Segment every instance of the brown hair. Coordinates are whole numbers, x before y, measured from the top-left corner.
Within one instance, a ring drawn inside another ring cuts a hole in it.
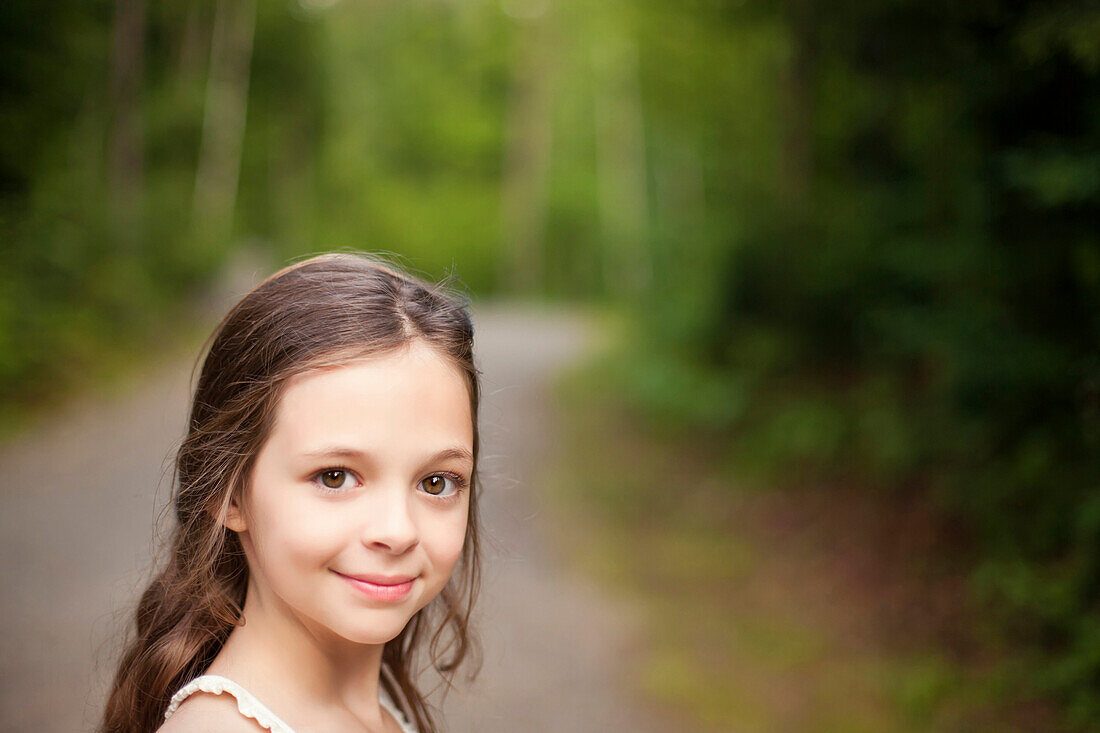
[[[136,614],[136,634],[124,651],[108,700],[100,731],[156,731],[173,692],[192,678],[203,673],[220,651],[234,627],[241,622],[249,571],[239,537],[221,524],[232,501],[246,488],[253,461],[270,432],[284,385],[293,376],[320,367],[392,351],[419,338],[458,365],[468,383],[473,423],[475,470],[477,464],[479,383],[472,352],[473,329],[466,307],[448,293],[362,255],[334,254],[314,257],[281,270],[250,292],[226,315],[213,334],[194,395],[188,431],[177,455],[173,498],[175,520],[165,566],[143,593]],[[380,684],[422,733],[435,731],[430,711],[413,678],[414,656],[425,639],[432,664],[448,683],[471,648],[469,616],[479,582],[479,563],[476,478],[472,478],[467,529],[461,559],[444,591],[384,647]]]

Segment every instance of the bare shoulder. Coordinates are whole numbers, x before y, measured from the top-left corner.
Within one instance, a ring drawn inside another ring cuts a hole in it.
[[[196,692],[187,698],[169,719],[158,729],[158,733],[205,733],[215,731],[222,733],[256,733],[264,730],[254,719],[244,717],[238,710],[236,698],[227,693],[219,694]]]

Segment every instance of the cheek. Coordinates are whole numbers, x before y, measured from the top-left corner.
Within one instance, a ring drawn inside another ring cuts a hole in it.
[[[467,522],[465,512],[460,515],[457,513],[453,516],[440,517],[433,524],[432,531],[425,534],[425,545],[434,567],[439,572],[446,575],[450,574],[461,555],[465,538]]]
[[[251,538],[257,553],[257,558],[269,576],[277,576],[295,569],[310,569],[324,565],[339,551],[341,535],[339,518],[317,506],[295,505],[290,501],[280,506],[272,507],[258,507],[250,529]]]

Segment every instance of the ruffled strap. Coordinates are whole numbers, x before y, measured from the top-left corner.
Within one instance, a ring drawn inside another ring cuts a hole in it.
[[[217,675],[202,675],[189,682],[174,694],[164,715],[165,719],[170,718],[175,712],[183,701],[198,691],[216,694],[228,693],[236,699],[239,712],[244,716],[254,720],[262,727],[275,733],[294,733],[292,729],[245,689],[230,679]]]
[[[228,693],[236,699],[239,712],[244,716],[254,720],[262,727],[275,733],[294,733],[292,729],[243,687],[230,679],[217,675],[203,675],[192,680],[174,694],[164,716],[167,720],[190,695],[200,691],[215,694]],[[381,689],[379,702],[396,720],[404,733],[417,733],[416,728],[411,725],[406,717]]]

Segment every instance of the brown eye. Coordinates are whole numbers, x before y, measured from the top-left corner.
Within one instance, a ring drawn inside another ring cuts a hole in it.
[[[334,469],[324,471],[320,475],[321,482],[326,488],[333,489],[343,488],[347,478],[347,472],[343,470]]]
[[[453,483],[453,481],[444,476],[438,475],[434,475],[425,479],[421,482],[421,486],[426,493],[435,496],[441,495],[448,491],[448,482]]]

